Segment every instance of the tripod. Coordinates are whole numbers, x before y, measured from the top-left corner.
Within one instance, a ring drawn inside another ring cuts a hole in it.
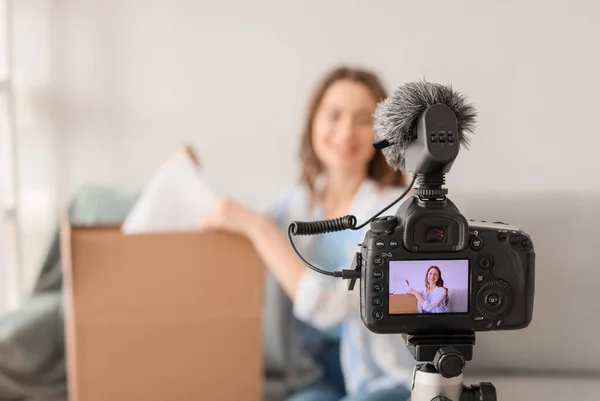
[[[414,369],[410,401],[497,401],[495,387],[490,383],[480,383],[476,385],[464,386],[463,381],[463,371],[466,361],[472,360],[473,348],[476,334],[472,333],[445,335],[408,335],[406,339],[408,348],[413,356],[418,362]]]

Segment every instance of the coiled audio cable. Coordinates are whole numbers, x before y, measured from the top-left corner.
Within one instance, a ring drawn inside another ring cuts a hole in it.
[[[339,277],[346,279],[359,278],[361,273],[354,270],[346,270],[330,272],[319,268],[313,265],[304,258],[299,252],[293,242],[292,236],[305,235],[315,235],[341,231],[349,229],[354,230],[360,230],[376,218],[403,199],[411,191],[416,179],[416,174],[411,183],[403,193],[395,200],[383,209],[362,224],[356,227],[357,219],[354,215],[347,215],[339,218],[312,222],[301,222],[295,221],[290,224],[288,230],[288,236],[292,247],[297,255],[303,262],[308,267],[317,272],[328,276]]]

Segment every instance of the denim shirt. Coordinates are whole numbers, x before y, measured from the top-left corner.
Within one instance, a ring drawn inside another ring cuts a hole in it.
[[[289,382],[294,385],[301,383],[306,385],[319,379],[323,374],[310,351],[310,345],[317,347],[322,338],[312,336],[307,343],[302,330],[304,323],[316,327],[326,336],[339,337],[341,342],[341,360],[348,394],[357,394],[400,385],[410,386],[414,361],[400,335],[376,335],[365,327],[360,317],[360,304],[358,287],[353,291],[347,291],[347,281],[317,273],[307,268],[301,279],[295,301],[292,306],[294,324],[281,329],[280,334],[269,321],[269,312],[265,314],[266,323],[272,339],[279,334],[287,337],[288,355],[285,362],[280,358],[280,363],[287,363],[291,372],[287,372]],[[304,258],[322,269],[331,271],[350,268],[352,260],[369,227],[368,225],[360,230],[350,230],[313,236],[294,236],[294,243]],[[272,210],[272,215],[279,227],[286,232],[290,223],[294,221],[313,221],[322,219],[322,211],[310,208],[308,191],[298,186],[279,198]],[[379,191],[375,182],[368,180],[363,182],[354,199],[349,214],[356,216],[359,225],[387,206],[403,192],[403,188],[392,188]],[[265,345],[272,348],[267,353],[267,365],[277,353],[271,341]],[[384,214],[394,214],[399,204],[387,210]],[[312,364],[314,371],[308,373],[304,368]],[[291,354],[303,356],[297,360],[290,358]],[[274,300],[270,299],[270,306],[272,310]]]
[[[418,306],[420,313],[448,313],[449,309],[446,303],[447,290],[443,287],[435,287],[433,291],[430,294],[426,289],[421,292],[422,297],[426,300],[424,303],[419,302]]]

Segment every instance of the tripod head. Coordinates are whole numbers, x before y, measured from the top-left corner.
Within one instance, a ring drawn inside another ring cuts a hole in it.
[[[475,337],[475,332],[466,332],[445,335],[435,334],[413,334],[406,337],[407,346],[413,357],[419,362],[415,367],[413,374],[412,392],[411,401],[497,401],[495,387],[490,383],[480,383],[479,385],[463,386],[463,371],[467,361],[472,360]]]
[[[449,378],[456,377],[462,374],[467,361],[472,360],[473,351],[473,347],[475,343],[475,332],[469,332],[445,335],[433,334],[418,334],[408,335],[406,339],[408,349],[416,361],[427,363],[440,374],[444,377]]]

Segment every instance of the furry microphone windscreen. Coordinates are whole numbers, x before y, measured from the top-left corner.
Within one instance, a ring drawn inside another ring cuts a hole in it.
[[[375,119],[374,128],[376,140],[387,140],[391,145],[382,150],[388,164],[396,171],[405,169],[404,156],[405,150],[412,139],[412,132],[419,118],[428,107],[440,103],[445,105],[452,109],[457,118],[458,126],[458,135],[461,145],[467,148],[470,140],[467,136],[467,132],[473,133],[477,115],[475,107],[467,102],[465,96],[446,86],[421,80],[417,82],[412,82],[401,86],[386,99],[379,104],[375,113]]]

